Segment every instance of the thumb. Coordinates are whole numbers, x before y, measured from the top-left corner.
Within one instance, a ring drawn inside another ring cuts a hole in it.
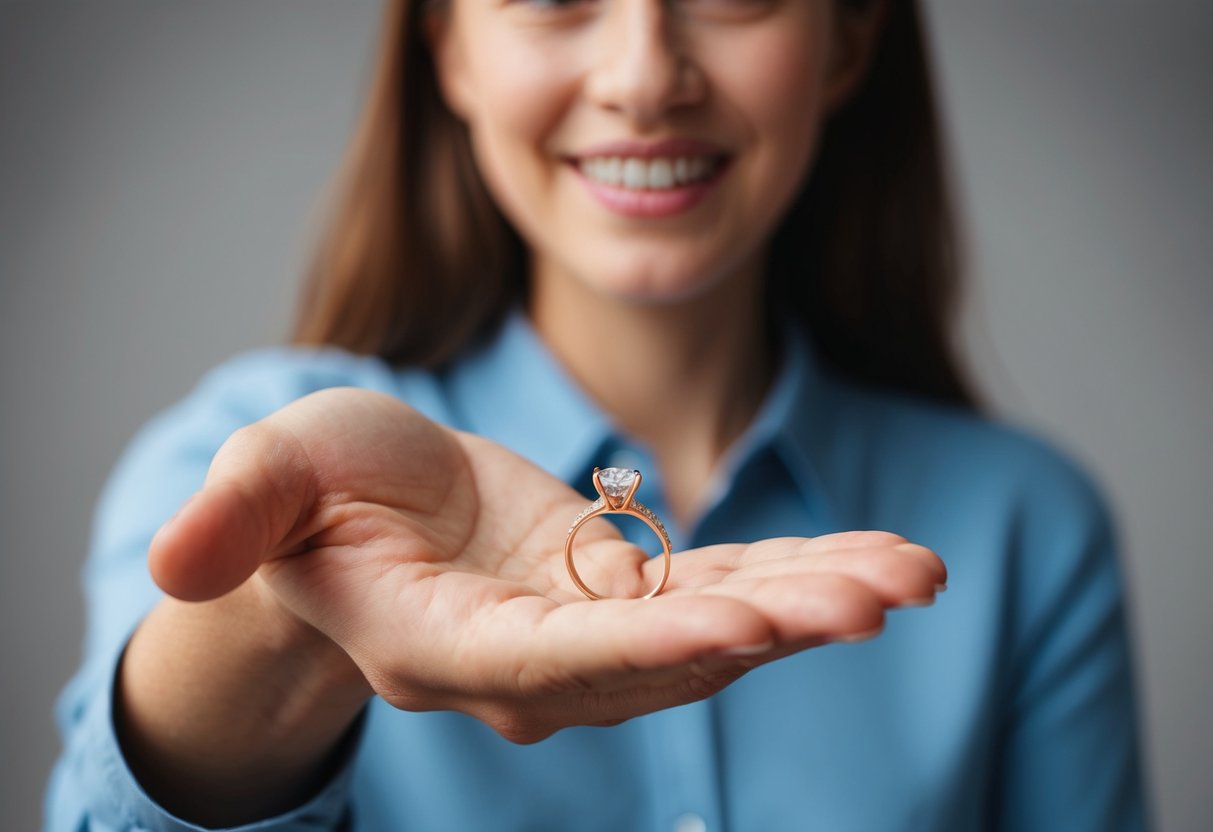
[[[168,594],[188,602],[214,599],[241,585],[268,558],[282,553],[316,498],[311,464],[299,441],[287,430],[258,422],[234,433],[215,455],[204,486],[156,533],[149,551],[149,569],[155,582]]]

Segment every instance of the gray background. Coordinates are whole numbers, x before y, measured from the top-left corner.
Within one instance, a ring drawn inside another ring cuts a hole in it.
[[[139,423],[184,393],[202,371],[238,350],[283,338],[320,191],[344,144],[366,79],[379,2],[84,2],[0,0],[0,521],[6,549],[0,557],[0,720],[0,829],[35,829],[44,781],[57,747],[50,714],[52,699],[77,661],[81,622],[78,580],[92,504],[110,466]],[[1213,746],[1210,589],[1213,585],[1213,371],[1213,282],[1209,278],[1213,213],[1213,6],[1192,2],[1030,2],[1000,5],[929,0],[943,96],[955,152],[956,184],[967,218],[973,273],[962,326],[971,359],[999,413],[1050,435],[1094,470],[1119,511],[1124,536],[1155,817],[1169,830],[1213,829],[1213,793],[1206,750]]]

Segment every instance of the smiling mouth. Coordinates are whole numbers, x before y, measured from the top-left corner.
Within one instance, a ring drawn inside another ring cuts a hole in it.
[[[708,181],[718,174],[725,165],[727,157],[720,155],[695,155],[645,158],[618,156],[599,156],[571,160],[585,177],[600,184],[632,191],[654,191],[671,190]]]

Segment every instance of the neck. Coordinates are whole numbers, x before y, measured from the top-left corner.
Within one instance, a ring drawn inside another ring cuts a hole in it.
[[[603,297],[576,279],[534,277],[530,312],[537,330],[576,380],[627,435],[643,443],[655,454],[673,513],[681,523],[690,519],[721,456],[752,420],[771,381],[773,359],[765,333],[761,275],[757,268],[751,278],[724,281],[702,296],[676,303],[644,304]]]

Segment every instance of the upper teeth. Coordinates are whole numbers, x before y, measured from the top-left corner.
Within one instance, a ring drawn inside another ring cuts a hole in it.
[[[599,182],[631,189],[667,189],[708,178],[717,166],[714,158],[702,156],[687,157],[643,159],[639,158],[599,157],[580,160],[579,167],[587,177]]]

